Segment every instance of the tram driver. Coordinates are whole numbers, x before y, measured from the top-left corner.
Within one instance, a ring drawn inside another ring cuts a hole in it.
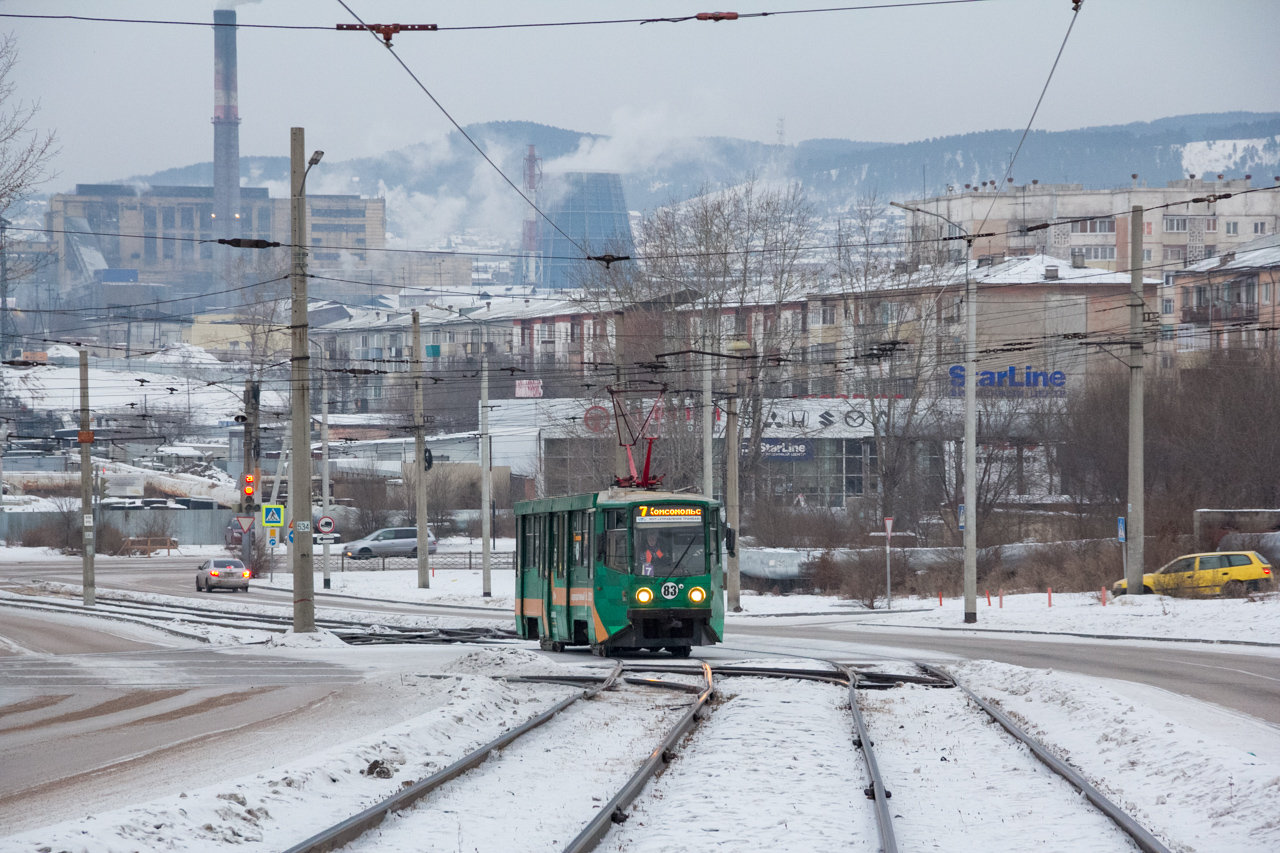
[[[668,548],[661,546],[659,530],[651,529],[644,531],[641,549],[641,575],[652,578],[660,570],[665,576],[672,566],[672,556]]]

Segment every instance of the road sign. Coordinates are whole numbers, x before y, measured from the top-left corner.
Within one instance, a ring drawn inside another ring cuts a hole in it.
[[[1126,521],[1125,517],[1118,517],[1118,540],[1122,543],[1126,542]]]
[[[885,517],[884,521],[886,534],[887,536],[891,536],[892,534],[894,519],[893,517]]]
[[[328,516],[323,516],[317,521],[316,528],[320,534],[331,534],[335,529],[335,522],[333,518]]]
[[[584,414],[583,418],[583,422],[587,429],[593,432],[600,433],[607,431],[610,426],[610,422],[612,417],[608,409],[597,405],[588,408]]]
[[[311,522],[303,520],[298,520],[296,524],[292,524],[290,528],[296,529],[300,532],[309,532],[311,528]]]
[[[294,542],[294,532],[291,528],[288,532],[288,542],[291,546]]]
[[[246,516],[242,515],[240,516],[236,516],[235,519],[243,533],[244,532],[248,532],[253,525],[254,521],[254,516],[250,515]]]
[[[960,503],[958,511],[959,531],[965,531],[965,505]]]
[[[315,537],[315,541],[321,544],[332,544],[337,541],[337,534],[320,534]]]
[[[274,528],[270,528],[268,531],[268,543],[269,547],[274,548],[278,545],[278,531]]]
[[[267,528],[279,528],[284,526],[284,505],[270,504],[264,504],[262,507],[262,525]]]

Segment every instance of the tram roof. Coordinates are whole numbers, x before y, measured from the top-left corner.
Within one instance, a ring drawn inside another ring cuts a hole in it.
[[[519,515],[552,512],[559,512],[588,509],[601,505],[631,505],[662,501],[682,501],[714,504],[718,506],[719,502],[696,493],[615,488],[604,491],[516,502],[514,514]]]

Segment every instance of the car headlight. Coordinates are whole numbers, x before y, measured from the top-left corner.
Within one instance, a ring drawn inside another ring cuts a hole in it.
[[[641,587],[635,592],[636,601],[641,604],[647,604],[653,602],[654,594],[652,590],[646,587]]]
[[[690,601],[695,604],[702,604],[706,599],[706,591],[700,587],[694,587],[689,590],[688,596]]]

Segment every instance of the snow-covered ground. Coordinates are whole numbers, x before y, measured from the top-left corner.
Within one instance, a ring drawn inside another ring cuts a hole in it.
[[[989,662],[974,662],[948,667],[982,698],[998,704],[1031,734],[1082,772],[1110,798],[1166,842],[1171,850],[1189,853],[1273,853],[1280,848],[1280,822],[1275,815],[1280,786],[1280,732],[1276,727],[1206,704],[1143,689],[1146,702],[1133,700],[1131,684]]]
[[[491,570],[491,598],[483,598],[483,579],[481,570],[449,569],[435,571],[429,590],[417,588],[417,570],[359,571],[340,572],[335,569],[330,574],[331,585],[328,592],[365,598],[421,603],[449,604],[488,608],[507,616],[513,612],[514,574],[512,570]],[[272,576],[255,582],[260,586],[281,589],[292,589],[292,575],[286,572],[277,572]],[[321,590],[321,572],[317,572],[316,589]]]
[[[1109,597],[1105,608],[1098,593],[1054,594],[1051,608],[1046,594],[1005,595],[1001,609],[997,595],[993,594],[991,607],[980,596],[975,628],[980,629],[1214,641],[1280,643],[1280,594],[1270,594],[1248,599],[1193,599],[1156,595]],[[875,619],[874,625],[963,628],[963,599],[945,599],[940,609],[936,599],[901,601],[901,612]],[[926,608],[915,612],[904,612],[915,608]]]

